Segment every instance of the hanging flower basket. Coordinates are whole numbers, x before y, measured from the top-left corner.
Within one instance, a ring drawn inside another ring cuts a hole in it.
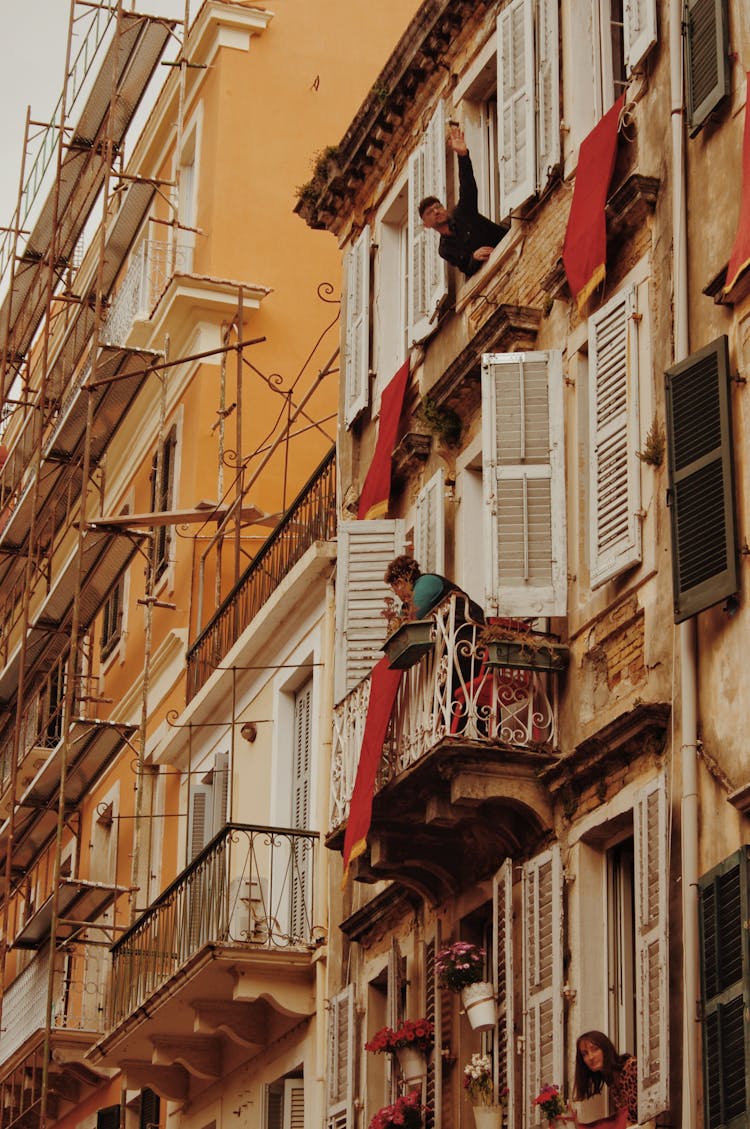
[[[387,639],[382,648],[388,658],[390,669],[407,669],[415,664],[426,654],[433,650],[435,623],[434,619],[409,621],[403,624]]]
[[[501,1129],[503,1118],[503,1110],[507,1101],[508,1091],[507,1087],[496,1096],[493,1080],[492,1060],[488,1054],[474,1053],[469,1063],[464,1067],[463,1078],[463,1085],[472,1103],[476,1129]]]
[[[497,1021],[497,1008],[493,985],[487,981],[480,981],[475,983],[468,985],[461,990],[462,1005],[473,1030],[484,1031],[493,1029]]]
[[[408,1085],[415,1085],[420,1083],[427,1073],[427,1061],[425,1053],[418,1048],[411,1046],[404,1046],[395,1051],[404,1081]]]
[[[437,953],[435,968],[439,985],[457,993],[469,985],[482,981],[485,974],[485,950],[478,946],[469,942],[459,940]]]
[[[473,1109],[475,1124],[475,1129],[501,1129],[503,1121],[503,1105],[492,1104],[494,1105],[475,1105]]]
[[[369,1129],[421,1129],[423,1122],[423,1117],[430,1107],[421,1104],[421,1092],[413,1089],[409,1094],[398,1097],[395,1104],[381,1108],[373,1117],[369,1125]]]
[[[402,1049],[410,1049],[417,1050],[424,1058],[431,1051],[434,1041],[434,1025],[424,1017],[416,1020],[404,1019],[396,1029],[386,1026],[375,1033],[369,1041],[365,1043],[365,1050],[371,1053],[396,1053]]]

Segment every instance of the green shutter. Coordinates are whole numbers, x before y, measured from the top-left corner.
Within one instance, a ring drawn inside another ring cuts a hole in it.
[[[730,92],[731,82],[727,0],[685,0],[685,44],[688,123],[691,136],[695,135]]]
[[[699,905],[703,1031],[704,1121],[706,1129],[739,1129],[747,1125],[750,1108],[750,1072],[747,1067],[750,1048],[750,976],[750,939],[745,925],[750,911],[749,869],[750,847],[746,845],[699,880]]]
[[[680,622],[732,595],[739,587],[736,544],[727,337],[720,338],[665,373],[673,578],[675,622]]]

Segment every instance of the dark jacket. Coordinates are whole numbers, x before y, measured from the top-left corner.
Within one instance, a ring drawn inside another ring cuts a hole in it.
[[[508,229],[507,225],[498,225],[478,212],[478,191],[470,158],[468,154],[458,157],[459,179],[459,197],[450,219],[451,233],[440,235],[439,252],[441,257],[461,270],[467,278],[473,275],[483,264],[472,257],[474,251],[483,246],[496,246]]]

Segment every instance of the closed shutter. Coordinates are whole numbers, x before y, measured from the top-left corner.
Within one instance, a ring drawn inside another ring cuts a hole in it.
[[[506,1112],[505,1118],[507,1126],[515,1125],[516,1096],[515,1092],[514,999],[513,922],[513,888],[512,861],[508,858],[493,878],[493,983],[498,1004],[497,1024],[495,1030],[495,1046],[493,1066],[495,1093],[500,1096],[507,1087]]]
[[[731,421],[727,338],[723,336],[666,372],[666,393],[673,583],[675,622],[680,622],[734,594],[739,588],[736,545]]]
[[[514,0],[498,14],[498,115],[500,178],[500,214],[504,217],[527,200],[535,192],[537,185],[536,133],[535,120],[535,78],[533,0]]]
[[[636,453],[639,443],[638,355],[636,293],[634,287],[608,302],[589,320],[589,394],[591,457],[589,481],[590,508],[591,588],[596,588],[642,560],[640,466]]]
[[[294,726],[292,760],[291,815],[291,827],[301,831],[310,829],[310,812],[312,716],[312,695],[313,683],[311,679],[294,696]],[[295,838],[292,853],[291,904],[291,936],[296,939],[305,939],[309,937],[311,921],[309,917],[312,897],[312,858],[309,841]]]
[[[339,701],[365,677],[370,673],[375,662],[382,657],[381,650],[386,631],[386,624],[382,614],[385,597],[394,595],[383,579],[387,564],[404,550],[404,529],[402,520],[342,521],[338,528],[338,543],[336,595],[335,701]]]
[[[188,861],[195,859],[211,837],[211,819],[213,799],[213,789],[211,785],[199,784],[192,787],[190,799],[190,815],[188,837]]]
[[[386,1015],[386,1022],[389,1027],[396,1029],[403,1018],[403,988],[404,984],[403,967],[403,962],[397,937],[392,937],[390,949],[388,953],[387,972]],[[393,1055],[387,1055],[386,1060],[386,1090],[388,1103],[395,1101],[398,1091],[398,1076],[397,1061]]]
[[[669,1016],[668,938],[667,897],[669,877],[668,827],[666,782],[663,774],[639,792],[634,812],[635,870],[638,1108],[640,1122],[656,1116],[668,1108]]]
[[[525,1124],[529,1128],[546,1126],[546,1120],[532,1101],[545,1083],[557,1084],[562,1090],[564,1083],[563,1013],[562,870],[559,846],[555,846],[525,863],[523,877],[524,973]]]
[[[567,581],[563,432],[562,365],[560,352],[485,354],[482,369],[483,463],[488,603],[494,615],[514,617],[564,615],[566,611]]]
[[[750,934],[746,926],[750,913],[750,848],[746,845],[703,877],[698,882],[701,956],[702,1024],[705,1129],[728,1129],[735,1126],[745,1126],[750,1108]]]
[[[331,999],[328,1017],[327,1115],[326,1120],[327,1129],[354,1129],[355,1008],[353,984]]]
[[[214,755],[214,760],[212,776],[212,821],[208,833],[208,838],[212,838],[216,834],[226,825],[228,817],[229,791],[229,754],[225,752],[219,752]]]
[[[369,338],[370,270],[370,229],[366,226],[348,253],[346,260],[346,317],[344,371],[344,408],[345,422],[348,428],[369,403]]]
[[[419,562],[422,572],[431,572],[443,574],[445,567],[445,472],[441,467],[430,479],[420,491],[416,499],[414,531],[414,548],[415,558]]]
[[[120,1105],[112,1105],[98,1110],[96,1116],[97,1129],[119,1129],[121,1109]]]
[[[623,34],[624,60],[628,79],[657,41],[657,29],[656,0],[624,0],[623,9]]]
[[[441,1112],[442,1090],[442,1058],[441,1051],[443,1044],[441,1032],[440,996],[435,969],[435,962],[438,943],[435,937],[424,943],[425,1008],[424,1015],[427,1020],[433,1023],[435,1032],[435,1051],[428,1059],[425,1089],[425,1103],[428,1108],[425,1121],[426,1129],[438,1129],[442,1122]]]
[[[160,1118],[160,1099],[158,1095],[150,1089],[146,1088],[141,1091],[141,1096],[139,1122],[139,1129],[158,1129]]]
[[[305,1129],[304,1114],[304,1080],[300,1078],[286,1078],[284,1082],[283,1109],[283,1122],[282,1129]]]
[[[536,180],[537,186],[542,189],[561,160],[560,144],[558,0],[538,0],[536,34],[537,98],[537,169]]]
[[[411,156],[409,162],[408,248],[409,258],[408,284],[408,344],[420,341],[434,332],[437,309],[447,293],[447,265],[438,253],[439,238],[436,232],[424,229],[418,210],[419,203],[426,196],[435,196],[444,204],[446,199],[445,127],[444,109],[441,101],[437,107],[418,148]]]
[[[688,126],[692,137],[697,133],[731,90],[731,66],[729,56],[729,29],[727,0],[686,0],[686,35],[687,96]]]

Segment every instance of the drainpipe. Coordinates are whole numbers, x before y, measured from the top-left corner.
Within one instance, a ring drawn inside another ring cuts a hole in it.
[[[699,991],[697,882],[698,878],[697,707],[697,643],[695,617],[679,624],[679,655],[681,678],[681,874],[683,925],[683,1036],[681,1129],[697,1129],[697,1103],[696,1082],[700,1073],[698,1049],[697,1011]],[[673,239],[673,358],[676,363],[689,355],[687,252],[687,189],[685,165],[685,142],[682,29],[683,11],[682,0],[670,0],[670,52]]]

